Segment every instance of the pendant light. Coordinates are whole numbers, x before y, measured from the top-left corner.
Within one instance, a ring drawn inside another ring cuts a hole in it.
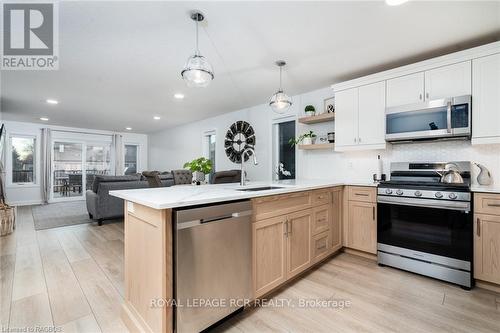
[[[273,110],[274,112],[279,113],[285,113],[289,109],[292,104],[292,100],[288,95],[283,92],[282,87],[282,67],[286,65],[286,61],[280,60],[276,61],[276,65],[280,68],[280,84],[279,89],[270,99],[269,105]]]
[[[190,17],[196,24],[196,47],[195,54],[189,57],[181,73],[182,78],[186,81],[188,87],[206,87],[214,79],[214,75],[212,67],[205,57],[200,54],[198,44],[198,26],[199,22],[203,21],[204,17],[202,13],[196,11],[191,13]]]

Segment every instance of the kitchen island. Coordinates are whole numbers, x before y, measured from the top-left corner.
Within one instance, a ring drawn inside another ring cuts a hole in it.
[[[164,188],[159,188],[113,191],[109,193],[125,200],[125,297],[122,316],[130,331],[157,332],[173,332],[174,318],[172,304],[174,285],[174,274],[173,213],[175,209],[214,205],[222,203],[250,199],[253,205],[252,224],[252,260],[253,298],[261,297],[318,262],[324,259],[342,247],[341,220],[343,183],[332,181],[287,181],[272,183],[251,183],[244,187],[234,184],[206,185],[199,186],[183,185]],[[260,249],[269,244],[282,244],[277,248],[274,260],[271,253],[259,253]],[[278,242],[268,238],[272,235],[282,235]],[[376,186],[376,184],[355,184],[363,186]],[[286,240],[282,234],[286,229]],[[331,227],[330,223],[335,223],[335,227]]]

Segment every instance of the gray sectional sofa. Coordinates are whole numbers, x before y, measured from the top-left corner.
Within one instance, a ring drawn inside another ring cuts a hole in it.
[[[96,176],[93,182],[92,189],[86,191],[86,201],[89,218],[97,220],[99,225],[102,225],[103,220],[108,219],[120,218],[124,216],[124,202],[122,199],[109,195],[109,191],[144,188],[148,188],[148,182],[143,179],[142,175],[138,174],[137,175],[117,176]],[[160,175],[160,178],[164,187],[172,186],[174,183],[171,173],[165,173]]]

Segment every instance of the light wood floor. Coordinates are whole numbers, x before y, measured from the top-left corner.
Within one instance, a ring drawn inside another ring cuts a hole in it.
[[[272,295],[273,301],[290,300],[295,307],[262,307],[248,310],[229,321],[216,330],[222,332],[476,332],[500,332],[500,295],[476,288],[470,293],[450,284],[389,268],[380,268],[374,262],[347,254],[341,254]],[[34,231],[30,207],[19,208],[18,226],[14,234],[0,238],[0,327],[4,328],[44,326],[62,327],[62,332],[128,332],[119,318],[123,292],[123,223],[106,224],[101,227],[89,224],[39,231]],[[349,301],[351,306],[343,308],[299,308],[299,299]]]

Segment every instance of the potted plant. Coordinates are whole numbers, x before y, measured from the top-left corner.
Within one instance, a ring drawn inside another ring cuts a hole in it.
[[[299,144],[309,145],[314,144],[317,136],[313,131],[309,131],[308,133],[303,134],[296,138],[292,138],[289,140],[289,144],[293,147],[294,145]]]
[[[200,158],[195,159],[190,162],[186,162],[183,167],[193,172],[193,182],[200,183],[205,181],[205,175],[210,173],[212,170],[212,161],[204,157],[200,157]]]
[[[304,110],[306,115],[309,116],[314,116],[316,111],[315,112],[315,107],[312,105],[307,105]]]

